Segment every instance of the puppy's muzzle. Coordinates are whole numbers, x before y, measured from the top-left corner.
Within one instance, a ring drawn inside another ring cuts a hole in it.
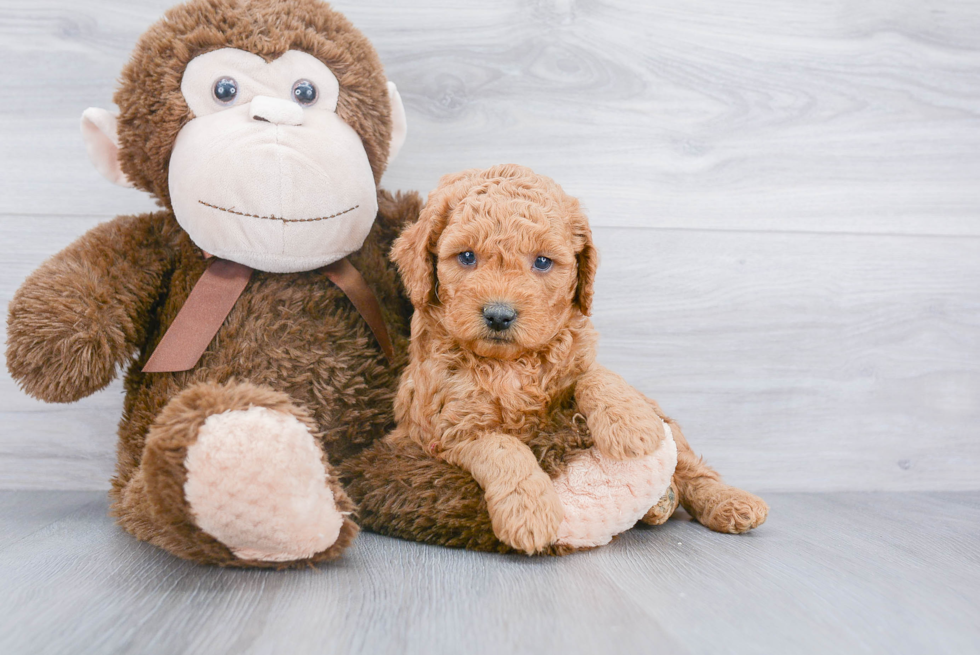
[[[495,303],[484,306],[482,312],[487,327],[496,332],[502,332],[508,330],[513,324],[518,316],[517,312],[512,306],[502,303]]]

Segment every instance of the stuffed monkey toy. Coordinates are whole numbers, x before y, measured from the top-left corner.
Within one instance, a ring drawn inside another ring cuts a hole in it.
[[[120,114],[89,108],[82,116],[82,131],[92,163],[108,180],[151,193],[162,207],[155,213],[119,217],[92,229],[29,276],[8,306],[7,369],[29,395],[49,402],[70,403],[104,388],[125,367],[125,406],[119,429],[118,462],[110,493],[113,515],[125,530],[182,558],[202,563],[249,567],[303,566],[337,557],[356,537],[355,507],[345,486],[357,485],[359,495],[396,493],[405,503],[385,506],[394,520],[438,492],[442,502],[480,512],[466,481],[434,477],[413,491],[397,488],[401,474],[387,461],[354,457],[393,428],[392,402],[406,357],[411,304],[387,255],[401,228],[417,219],[422,203],[416,193],[392,194],[377,187],[384,170],[406,137],[405,111],[370,42],[343,17],[319,0],[194,0],[173,8],[140,38],[114,97]],[[699,520],[715,530],[742,531],[764,520],[764,503],[747,493],[722,485],[675,433],[678,446],[677,499]],[[565,448],[588,448],[587,435],[560,429],[550,456],[558,468]],[[431,540],[419,526],[396,532],[406,537]],[[426,517],[444,530],[454,516]]]
[[[356,536],[353,507],[333,468],[389,429],[394,391],[406,348],[406,319],[412,312],[386,254],[403,223],[415,221],[421,202],[416,194],[394,195],[378,189],[379,179],[406,136],[404,109],[370,42],[341,15],[319,0],[195,0],[172,8],[140,38],[115,95],[119,117],[97,108],[84,111],[81,130],[94,165],[109,180],[152,193],[163,209],[151,214],[118,217],[93,229],[31,274],[9,306],[7,366],[26,392],[48,402],[72,402],[107,386],[120,367],[128,367],[124,413],[119,429],[118,463],[111,491],[112,513],[126,530],[181,557],[204,563],[250,566],[302,565],[338,556]]]

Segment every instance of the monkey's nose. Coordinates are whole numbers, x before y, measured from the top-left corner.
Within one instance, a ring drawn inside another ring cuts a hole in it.
[[[303,124],[303,108],[294,102],[266,96],[256,96],[250,101],[249,114],[252,119],[269,122],[275,124],[297,126]]]
[[[517,317],[517,312],[513,307],[507,304],[499,303],[496,303],[485,306],[482,311],[483,316],[488,327],[493,331],[500,332],[509,329]]]

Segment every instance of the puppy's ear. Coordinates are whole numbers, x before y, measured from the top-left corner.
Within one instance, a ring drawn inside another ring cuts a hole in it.
[[[404,230],[394,243],[391,252],[391,259],[397,266],[411,301],[417,309],[438,302],[435,291],[436,277],[436,258],[438,241],[457,203],[469,193],[477,168],[442,177],[439,186],[431,192],[417,222]]]
[[[575,204],[572,223],[576,245],[577,282],[574,301],[582,313],[587,316],[591,315],[591,311],[594,288],[594,280],[598,266],[598,252],[595,247],[590,227],[587,218]]]

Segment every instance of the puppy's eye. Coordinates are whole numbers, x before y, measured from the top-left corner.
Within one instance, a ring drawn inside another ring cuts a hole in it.
[[[235,79],[228,77],[223,77],[216,81],[213,88],[213,94],[215,99],[222,104],[231,104],[236,99],[238,92],[238,86]]]
[[[292,91],[294,99],[301,105],[310,105],[314,104],[317,98],[317,92],[316,87],[309,81],[304,79],[296,82],[293,87]]]
[[[533,268],[538,271],[547,271],[553,266],[553,261],[549,258],[542,256],[538,256],[534,261]]]
[[[466,251],[459,254],[457,258],[460,264],[464,266],[469,267],[476,265],[476,256],[474,252],[470,251]]]

